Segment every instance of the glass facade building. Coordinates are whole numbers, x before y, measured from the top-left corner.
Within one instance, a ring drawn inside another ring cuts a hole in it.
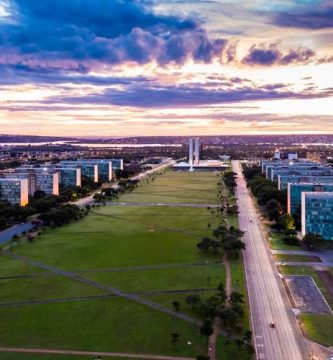
[[[24,172],[4,171],[0,173],[0,178],[17,179],[27,179],[28,181],[28,194],[31,196],[33,196],[36,190],[36,178],[34,173],[30,172],[31,173]]]
[[[59,173],[52,168],[46,166],[42,167],[23,166],[15,169],[15,173],[22,173],[27,175],[31,184],[29,187],[31,187],[31,192],[29,191],[30,195],[34,195],[37,190],[44,191],[48,195],[59,195]]]
[[[59,182],[62,187],[80,187],[81,185],[81,168],[72,167],[72,168],[61,167],[59,168],[55,168],[55,169],[59,174]]]
[[[0,199],[7,201],[12,204],[15,205],[15,204],[23,206],[27,205],[29,200],[28,199],[29,194],[28,193],[28,179],[10,178],[0,178]]]
[[[98,165],[85,160],[70,161],[64,160],[66,161],[61,161],[59,164],[60,167],[66,168],[70,168],[77,167],[81,169],[81,176],[84,176],[88,178],[94,182],[99,182]]]
[[[288,183],[333,183],[333,175],[331,176],[322,176],[302,175],[279,175],[278,180],[278,189],[280,190],[287,189],[288,185]]]
[[[306,235],[308,233],[312,233],[320,235],[326,240],[333,240],[333,193],[329,192],[302,192],[302,236]]]
[[[288,213],[291,215],[295,215],[296,211],[301,208],[302,196],[302,192],[333,192],[333,182],[329,184],[315,183],[304,183],[296,184],[288,183],[287,203],[288,207]]]
[[[289,175],[302,175],[323,176],[333,176],[333,171],[331,167],[299,167],[297,168],[283,169],[279,169],[273,170],[271,176],[270,180],[273,181],[278,181],[278,176]]]

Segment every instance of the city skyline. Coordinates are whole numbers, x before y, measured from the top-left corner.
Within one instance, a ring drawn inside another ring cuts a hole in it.
[[[234,0],[101,0],[97,3],[86,0],[56,1],[0,0],[0,124],[6,134],[70,136],[198,135],[233,134],[304,134],[333,133],[333,89],[330,75],[333,70],[333,6],[326,0],[296,0],[239,2]]]

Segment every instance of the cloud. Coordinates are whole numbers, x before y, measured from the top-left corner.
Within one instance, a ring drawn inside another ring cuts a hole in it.
[[[319,3],[314,3],[307,6],[302,6],[299,4],[295,7],[288,11],[281,11],[273,13],[271,20],[274,24],[283,27],[287,27],[307,29],[315,30],[329,28],[333,28],[333,6],[331,2],[327,1],[319,1]]]
[[[281,11],[273,14],[272,18],[272,22],[276,25],[285,27],[289,27],[307,29],[315,30],[322,29],[333,28],[333,8],[332,3],[326,2],[322,2],[322,4],[315,4],[312,6],[303,7],[299,6],[296,8],[289,11]]]
[[[156,108],[199,107],[197,106],[261,100],[292,99],[308,99],[332,96],[333,90],[296,92],[286,89],[287,85],[279,84],[260,87],[253,87],[245,86],[237,88],[221,89],[216,90],[198,86],[183,85],[175,86],[165,86],[156,84],[151,86],[144,84],[139,84],[127,87],[123,90],[113,89],[107,89],[102,92],[79,96],[52,96],[41,103],[47,104],[69,104],[76,105],[80,104],[109,105],[113,105],[125,107]]]
[[[277,43],[270,44],[266,44],[262,43],[251,46],[246,56],[242,59],[242,63],[248,65],[261,65],[265,66],[270,65],[281,65],[302,64],[306,64],[315,59],[315,52],[310,49],[302,47],[295,49],[290,49],[285,52],[279,49]]]
[[[131,61],[142,64],[155,60],[162,64],[166,64],[171,62],[182,63],[191,58],[197,61],[208,62],[220,54],[225,44],[225,39],[210,39],[205,30],[193,19],[154,14],[143,2],[136,0],[56,0],[31,1],[27,0],[10,0],[11,21],[0,25],[0,47],[2,51],[0,58],[0,63],[13,65],[21,61],[38,60],[41,65],[48,66],[50,62],[65,67],[71,61],[77,66],[84,63],[88,66],[93,66],[95,62],[115,64]]]

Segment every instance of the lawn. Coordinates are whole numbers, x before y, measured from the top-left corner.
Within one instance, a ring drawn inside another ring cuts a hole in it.
[[[201,262],[207,260],[196,250],[196,245],[202,237],[212,234],[207,224],[209,223],[213,229],[220,222],[217,216],[212,214],[205,208],[120,207],[106,206],[96,210],[92,214],[81,221],[55,229],[49,229],[32,244],[20,244],[13,250],[17,253],[68,270],[97,269],[101,268],[167,264],[172,263],[184,263]]]
[[[207,204],[218,204],[217,184],[220,180],[216,173],[196,172],[198,173],[180,172],[174,172],[170,171],[165,175],[157,176],[155,180],[143,180],[135,192],[121,196],[119,202],[141,202],[164,203],[184,203]]]
[[[22,306],[18,309],[12,308],[0,308],[0,317],[7,326],[0,329],[1,345],[11,346],[32,347],[63,349],[77,349],[91,351],[139,352],[144,353],[177,355],[178,354],[193,356],[196,352],[201,350],[205,344],[205,339],[200,335],[199,330],[192,325],[184,321],[176,319],[142,305],[134,303],[122,298],[111,298],[113,299],[88,301],[75,303],[47,304],[32,306]],[[180,336],[179,346],[172,346],[170,336],[171,332],[178,332]],[[187,340],[192,340],[193,347],[184,346]]]
[[[0,356],[1,360],[91,360],[95,357],[90,356],[66,355],[51,354],[51,355],[32,354],[18,353],[10,353],[2,352],[4,353],[0,353]],[[103,360],[137,360],[139,359],[132,358],[116,357],[118,358],[112,357],[103,357]]]
[[[306,314],[302,314],[300,318],[303,326],[307,334],[311,339],[324,345],[333,346],[333,315],[322,315]]]
[[[94,270],[94,272],[83,272],[79,275],[128,292],[149,292],[203,289],[202,296],[210,296],[210,289],[225,281],[224,268],[215,262],[221,259],[216,255],[207,257],[198,251],[196,245],[203,236],[211,236],[211,230],[220,223],[220,218],[205,207],[200,208],[136,206],[126,207],[105,206],[95,209],[83,220],[55,229],[48,229],[32,243],[21,241],[14,248],[14,253],[69,271]],[[206,344],[198,329],[193,325],[127,299],[114,298],[0,308],[0,317],[4,325],[0,330],[0,346],[34,347],[99,351],[135,352],[165,355],[195,356],[206,351]],[[48,274],[43,270],[1,255],[0,260],[0,277],[31,274],[35,276],[0,279],[0,302],[84,296],[103,294],[101,290],[79,283],[67,278]],[[141,185],[132,193],[121,196],[120,202],[160,202],[217,204],[217,186],[218,178],[215,173],[168,173]],[[140,295],[170,307],[173,300],[180,299],[184,312],[194,315],[185,304],[186,293],[157,294],[144,293]],[[245,355],[238,352],[233,344],[226,346],[222,337],[218,343],[218,357],[243,359]],[[35,356],[19,354],[0,354],[1,359],[21,359],[62,360],[62,356]],[[243,275],[237,270],[235,286],[244,291]],[[179,344],[171,345],[171,332],[180,333]],[[191,346],[187,345],[187,341],[191,341]],[[238,267],[242,269],[241,262]]]
[[[272,231],[270,235],[270,242],[273,250],[296,250],[300,248],[298,245],[290,245],[286,244],[283,240],[283,234],[281,233],[274,232]]]
[[[315,256],[304,255],[286,254],[275,254],[274,257],[277,261],[286,262],[321,262],[320,258]]]

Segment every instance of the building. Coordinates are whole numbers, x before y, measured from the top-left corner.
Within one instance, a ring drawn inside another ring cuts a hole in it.
[[[70,160],[61,161],[60,164],[62,166],[66,166],[66,167],[70,166],[74,167],[75,166],[80,167],[82,171],[82,175],[87,177],[91,179],[95,182],[101,181],[102,182],[107,182],[112,181],[113,175],[114,170],[124,170],[123,159],[77,159],[79,160],[74,160],[68,161]],[[97,165],[97,176],[96,173],[96,169],[92,166]]]
[[[288,156],[288,160],[297,160],[298,158],[298,154],[296,153],[289,153]]]
[[[307,152],[306,158],[311,161],[317,162],[322,164],[325,165],[327,164],[327,157],[324,155],[319,153],[313,152]]]
[[[29,201],[28,196],[29,198],[28,189],[28,179],[12,178],[0,178],[0,199],[8,202],[14,205],[19,205],[23,206],[27,205]]]
[[[302,175],[279,175],[278,178],[278,189],[281,190],[287,189],[288,185],[288,183],[294,183],[292,184],[301,183],[333,183],[333,175],[325,176]]]
[[[315,176],[333,176],[333,169],[330,167],[323,167],[319,166],[317,167],[304,167],[285,169],[279,169],[273,170],[272,169],[270,181],[276,181],[277,183],[279,175],[280,176],[287,175],[294,175]]]
[[[267,172],[267,168],[270,167],[288,167],[293,166],[293,167],[309,165],[310,166],[318,166],[319,164],[309,160],[304,159],[292,160],[294,161],[283,159],[274,159],[272,160],[262,160],[261,163],[262,169],[262,173],[266,174]]]
[[[9,170],[1,171],[0,174],[0,178],[13,179],[26,179],[28,182],[28,194],[29,196],[33,196],[36,190],[36,178],[34,173],[30,172],[25,172],[19,173],[21,172],[15,172],[14,168],[13,170]]]
[[[124,170],[124,160],[122,159],[106,159],[112,162],[112,170]]]
[[[81,185],[81,168],[77,167],[68,167],[70,168],[62,167],[57,167],[56,170],[59,174],[59,182],[62,187],[80,187]]]
[[[291,215],[295,215],[297,211],[301,209],[302,195],[303,192],[333,192],[333,182],[328,184],[322,183],[297,183],[299,184],[288,183],[287,201],[288,213]]]
[[[281,159],[281,154],[279,150],[278,149],[274,151],[274,159],[278,160]]]
[[[199,138],[195,138],[194,141],[195,146],[194,155],[194,165],[198,166],[200,162],[200,140]]]
[[[218,160],[208,160],[204,161],[200,161],[198,165],[194,165],[190,166],[190,164],[186,162],[181,162],[173,166],[173,170],[176,171],[197,171],[201,172],[210,171],[223,171],[231,167],[230,166],[230,165],[222,162]]]
[[[47,171],[39,171],[35,173],[36,179],[36,191],[42,191],[46,193],[44,194],[51,195],[59,195],[59,173],[57,172],[49,171],[45,170]]]
[[[188,162],[181,162],[173,166],[173,171],[222,171],[231,166],[225,163],[220,160],[200,160],[200,138],[189,138],[189,158]]]
[[[35,191],[42,191],[49,195],[59,195],[59,178],[60,180],[59,174],[56,169],[50,168],[46,166],[42,167],[34,167],[29,165],[27,166],[22,166],[15,169],[15,173],[25,174],[28,178],[31,183],[29,186],[29,191],[30,195],[34,195]]]
[[[190,138],[189,141],[189,165],[192,166],[193,166],[194,152],[194,142],[192,138]]]
[[[224,162],[230,161],[231,157],[232,156],[226,155],[219,155],[220,160]]]
[[[302,192],[302,203],[301,207],[302,215],[302,234],[303,236],[309,233],[312,233],[320,235],[326,240],[333,240],[333,192]]]
[[[84,160],[70,161],[64,160],[66,161],[61,161],[58,166],[65,168],[65,167],[69,168],[78,167],[81,169],[81,176],[85,177],[96,183],[99,182],[99,171],[98,164],[88,161],[90,160]]]
[[[294,161],[290,161],[286,163],[276,164],[266,164],[265,169],[266,178],[271,180],[272,181],[277,181],[277,176],[281,172],[287,172],[307,170],[312,170],[325,169],[332,170],[332,168],[327,166],[324,166],[318,163],[315,163],[311,161],[305,161],[299,162]]]

